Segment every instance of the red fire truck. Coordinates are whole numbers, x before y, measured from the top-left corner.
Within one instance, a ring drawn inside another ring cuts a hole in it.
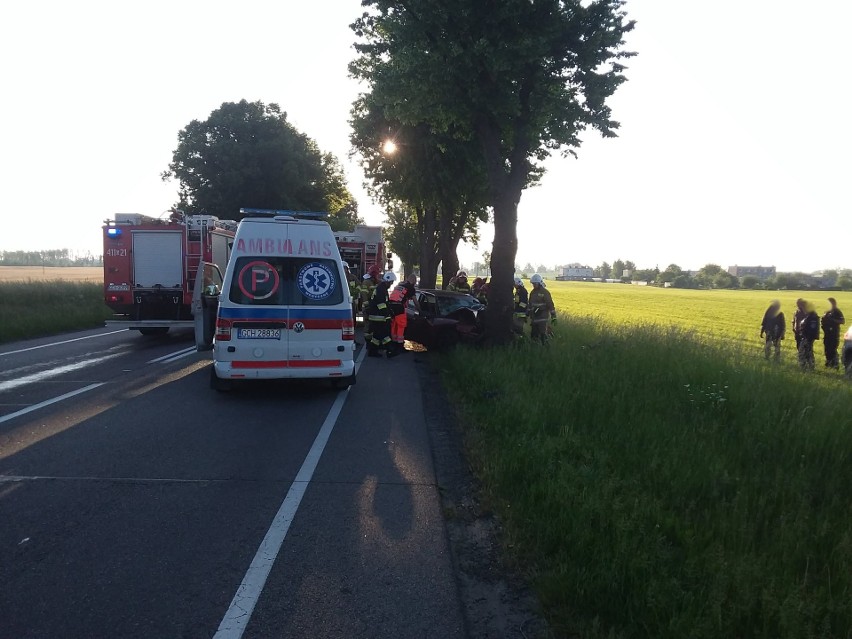
[[[194,328],[191,307],[197,269],[202,261],[216,264],[223,270],[228,260],[237,223],[208,215],[186,215],[176,210],[169,218],[155,218],[139,214],[116,214],[114,220],[106,220],[103,229],[104,294],[106,304],[115,314],[113,319],[106,322],[107,326],[118,326],[140,331],[144,335],[165,334],[171,327]]]
[[[359,282],[362,276],[374,265],[378,265],[381,271],[393,269],[392,253],[387,253],[380,226],[357,225],[353,231],[339,231],[334,233],[341,257],[349,266],[350,271],[355,275]]]

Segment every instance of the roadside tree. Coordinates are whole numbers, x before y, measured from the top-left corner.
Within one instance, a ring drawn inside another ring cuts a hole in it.
[[[419,261],[423,287],[434,287],[437,279],[437,270],[440,263],[444,282],[449,282],[459,268],[457,252],[459,243],[464,240],[476,246],[478,242],[478,224],[487,220],[485,173],[480,157],[466,144],[449,134],[436,131],[426,124],[405,125],[391,118],[384,107],[376,102],[374,95],[362,95],[353,105],[350,122],[352,126],[351,143],[360,156],[363,169],[371,184],[371,195],[386,206],[404,204],[414,213],[421,252]]]
[[[394,118],[407,125],[426,123],[435,130],[475,143],[486,167],[488,202],[494,213],[494,240],[492,248],[492,283],[486,332],[494,343],[512,340],[512,278],[517,245],[517,208],[523,190],[542,175],[541,162],[558,148],[572,155],[580,145],[580,133],[590,127],[611,138],[618,127],[606,102],[624,80],[622,60],[633,54],[623,50],[624,36],[635,25],[626,19],[621,0],[538,2],[455,0],[362,0],[368,11],[352,25],[359,42],[355,46],[360,55],[350,66],[351,75],[370,84],[371,95]]]
[[[389,204],[386,209],[384,236],[390,250],[397,255],[401,263],[403,277],[406,277],[418,267],[421,250],[420,238],[418,233],[416,213],[408,206],[401,204]]]
[[[287,121],[287,116],[277,104],[244,101],[224,103],[204,121],[194,120],[178,133],[178,144],[169,167],[161,176],[164,181],[179,180],[179,199],[175,207],[188,211],[207,213],[233,219],[239,219],[239,208],[259,208],[322,211],[328,212],[330,225],[337,230],[351,228],[359,221],[356,202],[346,186],[346,181],[340,164],[332,154],[323,154],[312,139],[300,132]]]

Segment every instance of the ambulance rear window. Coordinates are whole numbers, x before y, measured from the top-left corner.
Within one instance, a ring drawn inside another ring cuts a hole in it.
[[[344,299],[344,287],[340,282],[338,262],[331,259],[265,256],[261,257],[240,257],[236,259],[229,294],[229,300],[234,303],[244,305],[324,306],[340,304]]]

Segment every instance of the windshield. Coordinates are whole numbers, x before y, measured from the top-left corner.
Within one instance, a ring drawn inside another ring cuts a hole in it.
[[[482,308],[482,304],[474,297],[466,295],[459,295],[457,296],[437,296],[437,301],[440,315],[445,316],[451,314],[459,309],[468,308],[475,311]]]
[[[343,290],[345,286],[340,286],[338,262],[328,259],[265,256],[263,257],[239,257],[234,266],[229,292],[229,298],[233,303],[247,305],[324,306],[339,304],[343,301]]]

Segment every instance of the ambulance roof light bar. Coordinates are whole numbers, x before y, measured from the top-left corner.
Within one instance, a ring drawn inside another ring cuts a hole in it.
[[[276,217],[282,216],[287,217],[309,219],[321,219],[328,216],[328,212],[304,211],[279,210],[252,208],[240,208],[240,214],[244,216],[253,216]]]

